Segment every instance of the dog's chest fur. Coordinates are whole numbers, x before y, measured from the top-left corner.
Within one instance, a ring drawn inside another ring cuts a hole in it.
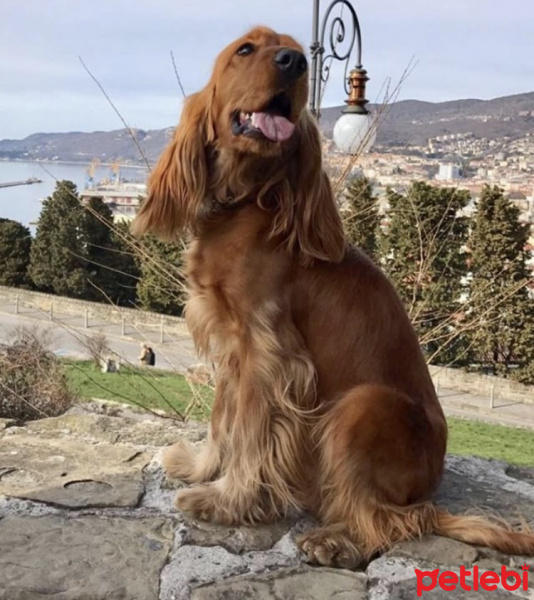
[[[242,340],[250,326],[260,318],[272,320],[279,309],[284,276],[288,266],[279,260],[271,260],[276,251],[276,243],[269,239],[269,215],[253,206],[246,206],[236,213],[224,215],[214,223],[210,223],[191,244],[187,254],[187,277],[189,285],[189,298],[186,308],[187,322],[199,351],[205,355],[215,352],[220,354],[222,346],[229,347],[238,337]]]

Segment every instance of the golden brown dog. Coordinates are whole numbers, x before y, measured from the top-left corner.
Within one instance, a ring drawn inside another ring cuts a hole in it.
[[[398,296],[386,278],[366,256],[346,243],[336,204],[322,164],[320,136],[307,107],[307,63],[300,46],[291,38],[260,26],[221,51],[207,87],[187,100],[173,140],[161,157],[149,181],[149,195],[134,224],[138,233],[149,231],[172,238],[187,230],[193,235],[186,262],[190,293],[185,315],[198,350],[216,363],[216,394],[207,446],[198,454],[182,443],[170,448],[164,461],[168,474],[198,485],[179,492],[176,506],[194,517],[226,524],[253,523],[273,520],[293,508],[308,510],[320,520],[321,527],[302,536],[299,543],[311,562],[352,567],[397,541],[432,532],[517,553],[534,553],[534,536],[500,528],[478,517],[454,516],[429,501],[442,476],[447,434],[446,423],[415,335]]]

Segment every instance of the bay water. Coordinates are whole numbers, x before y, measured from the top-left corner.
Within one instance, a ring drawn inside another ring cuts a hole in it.
[[[4,161],[0,160],[0,184],[5,183],[24,180],[34,177],[41,179],[41,183],[11,187],[0,187],[0,218],[7,218],[20,222],[24,225],[29,226],[33,234],[36,228],[32,225],[38,220],[41,209],[42,200],[52,194],[57,181],[64,180],[71,180],[81,192],[87,186],[89,165],[81,163],[71,163]],[[146,180],[147,173],[146,168],[127,166],[120,168],[120,176],[122,180],[141,182]],[[97,182],[111,178],[112,174],[111,167],[99,164],[94,170],[93,179]]]

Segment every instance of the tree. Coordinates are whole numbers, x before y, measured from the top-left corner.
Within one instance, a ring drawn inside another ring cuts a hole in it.
[[[128,246],[128,224],[113,223],[113,214],[109,206],[105,204],[101,198],[90,198],[85,207],[84,227],[87,244],[86,251],[86,259],[88,263],[88,271],[87,276],[90,283],[87,298],[100,302],[110,301],[115,304],[122,305],[134,305],[136,298],[136,282],[139,274],[135,259],[135,255],[132,245]]]
[[[103,301],[110,300],[115,304],[117,299],[117,279],[111,262],[115,260],[112,238],[113,214],[110,208],[98,197],[89,198],[84,208],[84,217],[82,225],[86,245],[84,257],[87,262],[87,279],[89,283],[86,298],[95,301]]]
[[[372,185],[368,178],[362,176],[354,179],[350,182],[345,191],[345,197],[346,207],[343,213],[343,222],[346,234],[350,241],[371,257],[375,257],[377,253],[377,234],[380,222],[377,199],[373,194]]]
[[[19,287],[25,287],[30,285],[30,281],[28,273],[32,240],[30,230],[19,222],[8,219],[0,218],[0,285]]]
[[[30,274],[36,286],[45,291],[89,300],[126,305],[135,305],[138,269],[133,248],[127,248],[128,226],[113,224],[113,213],[100,197],[90,198],[86,204],[81,203],[73,183],[66,181],[57,182],[53,195],[45,200],[38,224],[36,237],[31,251]]]
[[[423,182],[414,182],[405,196],[388,189],[387,196],[390,205],[389,223],[380,241],[384,269],[395,285],[408,310],[428,359],[441,364],[460,363],[464,352],[459,322],[462,295],[467,268],[464,248],[468,233],[468,219],[460,214],[470,201],[470,192],[449,188],[437,188]]]
[[[140,275],[139,261],[136,252],[136,243],[129,232],[130,224],[124,220],[114,223],[112,231],[112,241],[114,249],[114,254],[112,262],[114,267],[117,283],[117,300],[119,304],[127,306],[134,306],[137,301],[137,286]]]
[[[183,249],[182,244],[162,241],[150,235],[145,235],[143,241],[139,259],[140,269],[140,276],[137,287],[137,294],[143,309],[178,316],[182,314],[184,301],[183,294],[184,278],[182,272],[182,255]]]
[[[35,285],[41,290],[67,296],[85,298],[88,291],[86,250],[87,244],[84,225],[84,211],[78,196],[76,187],[71,181],[58,181],[55,190],[51,196],[44,200],[31,253],[29,273]]]
[[[534,383],[534,301],[529,297],[528,284],[533,281],[527,263],[528,256],[526,248],[529,232],[528,225],[519,222],[519,209],[510,202],[499,187],[486,186],[482,192],[477,205],[476,215],[469,240],[471,277],[469,297],[469,318],[478,322],[477,327],[471,329],[469,337],[471,359],[494,374],[507,375],[511,374],[525,382]]]

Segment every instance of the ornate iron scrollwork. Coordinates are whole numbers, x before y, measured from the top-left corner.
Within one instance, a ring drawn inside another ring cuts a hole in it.
[[[344,84],[346,93],[350,95],[350,85],[347,75],[348,65],[355,43],[357,47],[356,69],[361,69],[361,36],[359,22],[355,11],[351,3],[347,0],[333,0],[326,11],[319,28],[319,0],[314,0],[313,29],[313,40],[310,46],[311,60],[310,91],[310,110],[315,116],[319,117],[322,90],[329,77],[331,64],[333,60],[345,62],[344,75]],[[342,11],[346,8],[349,12],[348,27],[345,22]],[[341,14],[330,19],[335,8],[341,8]],[[328,26],[329,24],[328,35],[329,49],[325,50],[325,40]]]

